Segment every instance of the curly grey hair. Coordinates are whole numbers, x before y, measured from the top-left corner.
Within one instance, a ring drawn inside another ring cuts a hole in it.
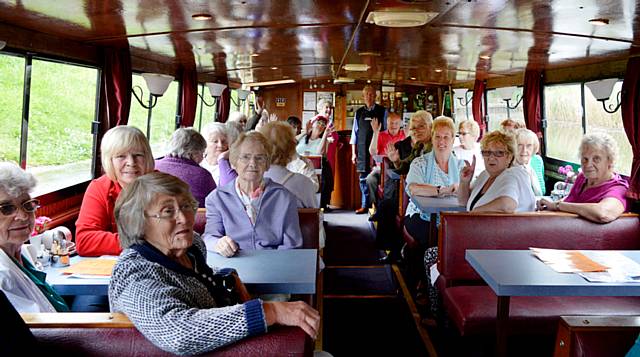
[[[211,122],[204,126],[202,130],[202,134],[207,141],[210,140],[210,136],[213,134],[218,134],[227,137],[227,129],[224,123],[216,122]]]
[[[234,121],[228,121],[225,123],[227,134],[227,141],[229,146],[231,146],[239,136],[244,130],[244,129],[240,122]]]
[[[16,198],[26,193],[30,193],[36,185],[36,180],[32,174],[25,171],[16,164],[12,162],[0,162],[0,190],[4,192],[12,198]]]
[[[322,99],[318,101],[316,109],[319,114],[323,114],[324,113],[324,109],[327,105],[332,106],[333,106],[333,104],[330,100],[326,99]]]
[[[185,159],[191,159],[198,154],[203,154],[207,146],[207,142],[203,136],[193,128],[179,128],[173,133],[169,143],[167,155],[184,158]]]
[[[602,150],[606,153],[609,160],[612,164],[616,163],[618,157],[619,151],[617,143],[613,137],[606,133],[602,132],[595,132],[583,136],[579,149],[579,160],[583,155],[583,153],[586,148],[598,149]]]
[[[194,208],[194,213],[198,206],[198,202],[194,198],[191,193],[189,185],[174,176],[160,172],[153,172],[140,177],[130,184],[125,187],[116,201],[114,213],[118,230],[120,244],[123,249],[129,248],[132,244],[142,244],[145,240],[145,224],[147,219],[146,210],[154,201],[158,194],[164,194],[179,198],[186,198]]]
[[[531,142],[534,146],[534,154],[538,153],[539,147],[539,140],[537,135],[532,131],[526,128],[520,128],[515,131],[516,143],[517,145],[521,142]]]

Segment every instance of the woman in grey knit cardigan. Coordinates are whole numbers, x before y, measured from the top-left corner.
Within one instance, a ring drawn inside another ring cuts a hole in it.
[[[237,291],[244,303],[220,308],[216,300],[214,283],[217,272],[206,265],[206,251],[203,241],[192,231],[197,204],[186,184],[173,176],[158,172],[153,172],[139,178],[121,193],[115,207],[115,215],[121,244],[124,250],[114,268],[109,288],[109,298],[112,312],[124,312],[143,335],[160,348],[176,354],[197,354],[213,350],[246,337],[266,332],[269,325],[276,324],[299,326],[314,339],[317,334],[319,321],[319,313],[303,302],[263,302],[258,299],[250,300],[246,290],[235,274]]]

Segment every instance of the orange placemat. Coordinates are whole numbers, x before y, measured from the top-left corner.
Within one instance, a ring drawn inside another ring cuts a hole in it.
[[[83,260],[79,262],[72,265],[68,268],[63,271],[63,274],[74,274],[91,275],[106,276],[110,276],[115,265],[117,261],[116,259],[91,259]]]
[[[580,271],[585,272],[602,272],[607,271],[608,267],[598,263],[589,258],[582,253],[578,251],[569,251],[568,255],[574,267]]]

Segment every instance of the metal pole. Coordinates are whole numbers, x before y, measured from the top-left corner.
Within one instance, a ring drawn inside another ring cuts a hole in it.
[[[149,106],[148,112],[147,123],[147,130],[146,132],[147,140],[151,141],[150,140],[150,132],[151,128],[150,127],[151,123],[152,111],[152,101],[153,97],[150,93],[149,96],[148,106]]]

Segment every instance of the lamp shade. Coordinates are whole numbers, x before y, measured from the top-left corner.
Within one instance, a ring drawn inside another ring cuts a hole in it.
[[[512,99],[513,95],[517,88],[514,86],[510,86],[512,87],[505,87],[497,88],[496,91],[499,97],[504,100],[508,100]]]
[[[151,94],[155,96],[162,96],[166,91],[169,85],[174,79],[174,77],[168,75],[153,73],[143,73],[142,76],[144,79]]]
[[[237,95],[240,100],[246,100],[251,91],[248,90],[238,89],[237,91]]]
[[[215,97],[219,97],[223,94],[222,93],[227,86],[228,85],[217,83],[208,82],[206,85],[209,89],[211,96]]]
[[[614,86],[618,80],[617,78],[610,78],[608,79],[600,80],[584,83],[589,89],[593,95],[597,100],[605,100],[609,98],[612,92]]]
[[[4,41],[0,40],[0,50],[2,50],[6,45],[6,41]]]
[[[454,97],[459,98],[465,98],[468,91],[468,89],[466,88],[458,88],[453,90],[454,92]]]

